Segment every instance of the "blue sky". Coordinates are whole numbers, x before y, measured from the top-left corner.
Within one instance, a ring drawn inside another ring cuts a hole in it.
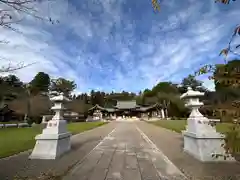
[[[11,43],[0,45],[0,55],[5,58],[0,61],[0,66],[9,63],[36,63],[15,73],[24,81],[30,81],[37,72],[42,71],[47,72],[52,77],[62,77],[76,81],[78,87],[76,93],[93,90],[116,91],[126,91],[137,92],[146,88],[150,88],[161,81],[169,81],[178,82],[189,74],[193,72],[206,63],[223,63],[223,58],[219,57],[219,51],[226,46],[233,30],[239,22],[240,10],[240,1],[227,6],[214,3],[214,0],[162,0],[161,13],[155,13],[152,8],[150,0],[68,0],[58,0],[49,4],[43,3],[37,5],[38,13],[44,16],[49,16],[60,21],[60,24],[53,25],[35,19],[31,17],[20,14],[23,20],[13,26],[20,30],[22,35],[5,29],[0,29],[0,39],[6,39]],[[213,89],[213,83],[205,76],[199,77],[209,89]]]

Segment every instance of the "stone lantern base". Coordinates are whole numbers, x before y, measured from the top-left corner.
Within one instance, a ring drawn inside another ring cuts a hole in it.
[[[225,136],[216,131],[215,127],[211,126],[210,123],[209,119],[200,114],[198,110],[193,110],[190,115],[190,116],[187,121],[186,131],[183,131],[184,143],[184,151],[195,157],[197,159],[204,162],[218,161],[235,161],[234,157],[229,157],[225,159],[226,155],[224,147],[221,145],[225,143],[224,140]],[[218,157],[215,156],[218,154],[222,155]]]
[[[35,137],[36,141],[36,143],[31,155],[30,155],[29,159],[56,159],[71,149],[70,143],[70,139],[71,135],[66,129],[66,122],[65,120],[61,120],[57,121],[51,120],[50,122],[49,120],[47,127],[44,129],[42,134],[38,135]]]
[[[188,153],[197,159],[203,162],[211,162],[215,161],[219,162],[220,161],[234,161],[236,160],[232,157],[229,157],[225,159],[224,158],[223,156],[217,157],[212,155],[220,154],[222,155],[226,155],[225,153],[225,149],[221,146],[224,142],[224,137],[222,136],[218,133],[210,135],[197,135],[193,133],[185,131],[183,131],[184,141],[184,151]]]

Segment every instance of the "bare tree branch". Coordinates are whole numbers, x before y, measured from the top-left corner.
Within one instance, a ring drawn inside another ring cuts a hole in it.
[[[18,29],[11,25],[19,23],[22,21],[23,17],[18,16],[22,14],[24,15],[28,15],[36,19],[52,23],[52,24],[59,23],[59,20],[55,21],[50,17],[40,15],[37,8],[37,3],[41,1],[39,0],[0,0],[0,27],[2,27],[18,33],[22,33]],[[0,67],[0,73],[12,72],[29,66],[34,64],[36,63],[27,64],[19,63],[15,65],[11,63],[8,64],[8,65]],[[0,40],[0,44],[7,44],[10,42],[4,39]],[[40,2],[47,2],[54,1],[56,0],[43,0]],[[1,57],[0,58],[4,59],[5,58]]]
[[[22,63],[18,63],[17,65],[13,65],[10,63],[6,66],[4,66],[0,67],[0,73],[8,73],[6,72],[10,73],[8,72],[13,72],[20,69],[30,66],[34,64],[37,64],[35,63],[25,64],[25,65]]]
[[[10,42],[4,39],[2,40],[0,40],[0,44],[8,44]]]
[[[56,21],[54,20],[50,17],[45,17],[38,14],[37,15],[38,11],[35,6],[38,1],[39,0],[0,0],[0,6],[1,4],[6,7],[4,8],[6,9],[0,9],[0,26],[16,31],[17,30],[12,27],[11,28],[11,24],[19,22],[23,19],[15,16],[19,15],[20,13],[24,14],[29,15],[37,19],[48,22],[53,23],[51,24],[59,23],[59,21],[57,19]],[[47,2],[53,1],[54,0],[43,0]]]

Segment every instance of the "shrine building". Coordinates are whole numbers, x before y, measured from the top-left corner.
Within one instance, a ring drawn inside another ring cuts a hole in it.
[[[113,116],[120,117],[118,116],[125,117],[136,117],[140,118],[145,116],[146,117],[160,117],[165,118],[163,106],[157,103],[153,105],[143,106],[138,105],[135,100],[130,100],[132,101],[117,101],[117,104],[111,108],[106,108],[101,106],[97,104],[88,110],[88,114],[91,115],[92,115],[96,112],[101,112],[103,115],[103,117]]]

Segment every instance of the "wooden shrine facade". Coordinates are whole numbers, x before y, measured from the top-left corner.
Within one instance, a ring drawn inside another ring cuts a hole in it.
[[[118,101],[116,106],[114,106],[111,108],[105,108],[97,104],[88,110],[88,114],[92,116],[95,111],[101,111],[101,112],[103,115],[103,117],[110,116],[116,116],[135,117],[141,117],[146,116],[150,117],[163,115],[162,114],[162,105],[155,103],[157,104],[146,106],[141,106],[136,104],[136,101]]]

